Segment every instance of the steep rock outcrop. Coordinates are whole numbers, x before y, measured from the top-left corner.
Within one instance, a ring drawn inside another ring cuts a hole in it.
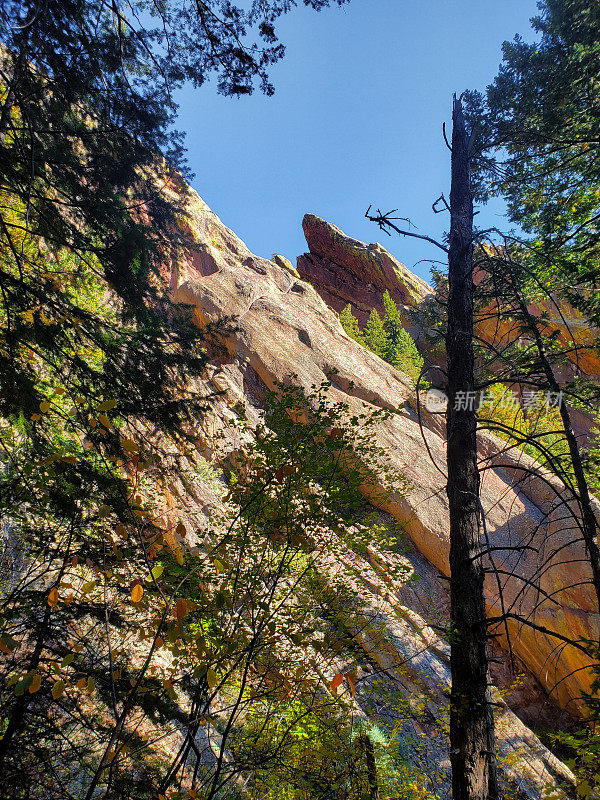
[[[193,305],[199,325],[231,317],[236,327],[222,337],[229,356],[221,370],[240,387],[247,383],[260,405],[260,395],[280,381],[294,380],[308,389],[334,371],[334,391],[358,412],[364,403],[391,410],[395,414],[378,430],[378,442],[389,454],[391,465],[409,480],[412,487],[406,496],[392,495],[384,502],[365,486],[365,493],[403,524],[417,548],[442,573],[448,575],[448,524],[444,474],[445,448],[442,420],[436,413],[424,416],[425,449],[409,379],[345,335],[337,318],[312,286],[270,261],[253,256],[247,248],[199,199],[190,210],[190,224],[197,240],[205,245],[205,258],[213,267],[210,272],[199,270],[196,263],[178,264],[172,295],[179,302]],[[591,588],[583,582],[590,576],[585,551],[575,532],[578,523],[551,477],[538,481],[523,478],[528,459],[522,452],[504,452],[503,444],[491,437],[482,437],[482,456],[485,460],[482,484],[482,502],[486,517],[486,530],[499,576],[490,576],[486,585],[490,612],[495,614],[502,608],[515,616],[506,621],[513,651],[565,708],[581,708],[581,691],[589,686],[590,676],[580,651],[561,645],[560,637],[597,636],[598,620]],[[517,617],[526,618],[538,628],[522,624]]]
[[[223,393],[199,437],[199,445],[209,452],[216,428],[232,452],[238,445],[235,417],[230,409],[241,400],[251,416],[259,411],[267,391],[279,381],[293,381],[308,389],[332,374],[333,394],[358,412],[365,404],[391,410],[394,415],[377,429],[378,442],[388,452],[391,465],[410,482],[409,492],[393,494],[384,501],[369,487],[364,487],[366,497],[402,524],[415,546],[432,565],[433,574],[448,575],[448,524],[443,467],[446,452],[441,416],[426,413],[421,430],[410,380],[346,336],[336,315],[310,284],[297,278],[287,267],[254,256],[197,196],[190,201],[188,225],[202,252],[202,259],[173,259],[169,280],[174,300],[194,307],[195,320],[200,327],[227,318],[234,323],[220,334],[226,353],[218,355],[211,383]],[[574,710],[581,706],[581,693],[590,683],[581,652],[562,645],[560,636],[596,636],[599,628],[591,591],[582,583],[588,575],[586,555],[580,542],[571,540],[577,521],[552,480],[524,479],[522,469],[528,457],[503,451],[502,444],[491,437],[483,437],[481,454],[483,462],[482,502],[497,575],[489,577],[486,588],[489,612],[508,611],[514,614],[501,631],[509,632],[513,652],[564,707]],[[389,633],[403,616],[406,603],[401,587],[387,592],[389,622],[383,625]],[[397,653],[415,644],[396,631],[392,636]],[[422,596],[414,613],[422,612],[426,624],[433,604]],[[543,769],[552,775],[551,756],[539,744]],[[429,574],[424,585],[439,594],[439,581]],[[438,658],[442,658],[447,682],[447,662],[442,641],[438,641]],[[414,303],[427,290],[415,280]],[[516,616],[529,619],[538,629],[523,625]],[[507,710],[510,726],[522,724]],[[367,262],[372,257],[356,244]],[[504,738],[507,748],[515,727]],[[502,602],[497,590],[503,588]]]
[[[420,306],[425,298],[432,295],[433,291],[427,283],[412,273],[378,244],[366,245],[345,235],[340,229],[312,214],[305,214],[302,225],[310,253],[298,256],[297,267],[299,275],[310,283],[329,306],[339,313],[349,303],[362,328],[373,308],[383,314],[382,294],[387,290],[401,311],[408,327],[410,327],[409,309]]]
[[[348,236],[335,226],[312,214],[305,214],[303,228],[310,253],[299,256],[297,265],[300,276],[311,283],[330,308],[339,313],[349,303],[362,328],[372,308],[383,314],[382,295],[387,290],[401,310],[405,326],[419,343],[421,350],[430,354],[431,344],[418,321],[435,296],[434,290],[399,262],[379,244],[365,244]],[[570,379],[581,375],[600,381],[600,359],[596,345],[600,332],[591,328],[579,311],[563,299],[551,297],[530,306],[530,311],[539,319],[544,321],[544,334],[548,336],[558,335],[557,342],[569,356],[569,362],[562,368],[561,379]],[[497,351],[502,351],[507,344],[522,336],[521,330],[514,322],[504,321],[500,325],[495,317],[496,308],[490,307],[483,310],[476,321],[476,335]],[[577,409],[572,409],[573,423],[584,444],[588,441],[593,421],[589,415]],[[475,270],[474,281],[479,284],[484,276],[483,272]],[[443,354],[437,353],[435,357],[443,359]]]

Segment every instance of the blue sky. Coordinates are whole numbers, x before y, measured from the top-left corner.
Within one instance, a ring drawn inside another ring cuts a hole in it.
[[[276,251],[293,260],[307,249],[300,224],[304,213],[312,212],[336,224],[349,235],[367,242],[379,241],[408,267],[428,279],[430,264],[415,262],[444,255],[426,243],[385,235],[363,217],[369,203],[411,218],[419,232],[439,237],[447,224],[447,215],[434,215],[430,204],[449,187],[449,153],[442,140],[441,123],[449,118],[452,93],[469,88],[483,89],[497,73],[503,41],[519,33],[529,39],[532,35],[529,20],[536,12],[535,0],[352,0],[348,6],[316,13],[304,8],[294,10],[279,24],[279,36],[286,46],[286,56],[271,72],[277,93],[270,99],[258,94],[240,99],[219,97],[212,82],[198,90],[186,89],[180,95],[179,129],[186,131],[189,165],[196,174],[193,185],[206,202],[258,255],[269,257]],[[484,210],[478,221],[492,225],[501,224],[500,206]]]

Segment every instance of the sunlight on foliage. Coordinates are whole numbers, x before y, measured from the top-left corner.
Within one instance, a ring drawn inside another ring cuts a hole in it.
[[[398,369],[406,374],[416,383],[422,371],[424,362],[410,334],[405,330],[400,313],[394,301],[386,290],[383,296],[385,314],[382,320],[376,309],[372,310],[364,329],[360,330],[358,322],[352,313],[351,306],[347,305],[340,315],[340,321],[346,333],[352,338]]]

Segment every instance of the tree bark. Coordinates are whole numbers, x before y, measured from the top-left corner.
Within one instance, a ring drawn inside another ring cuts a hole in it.
[[[451,168],[448,319],[446,341],[448,381],[447,434],[447,488],[450,522],[451,660],[450,755],[452,768],[453,800],[494,800],[498,797],[494,750],[494,738],[487,645],[487,630],[484,594],[484,570],[481,557],[480,528],[479,474],[477,464],[477,453],[473,339],[473,201],[470,185],[469,146],[461,100],[454,98]]]
[[[359,735],[358,742],[360,747],[364,753],[365,760],[367,771],[368,793],[368,800],[380,800],[380,795],[377,776],[377,772],[375,754],[373,744],[369,735],[363,732]]]

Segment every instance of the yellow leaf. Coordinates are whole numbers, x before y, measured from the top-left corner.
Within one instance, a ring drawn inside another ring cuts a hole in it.
[[[51,406],[50,402],[45,401],[41,401],[39,405],[40,410],[42,413],[46,413],[50,410]]]
[[[133,440],[129,439],[125,439],[122,443],[123,449],[130,452],[138,452],[139,448],[138,444]]]
[[[105,428],[109,429],[111,425],[110,419],[104,414],[100,413],[98,416],[98,418],[101,423]]]
[[[215,558],[214,565],[218,575],[219,574],[224,571],[224,568],[223,564],[220,560],[216,559]]]
[[[136,583],[133,588],[131,592],[131,598],[134,603],[138,603],[141,601],[143,594],[143,587],[138,583]]]
[[[212,689],[216,686],[218,681],[217,676],[215,671],[208,668],[206,676],[207,683],[210,689]]]
[[[48,605],[52,608],[56,607],[58,600],[58,589],[54,586],[50,591],[48,597]]]
[[[40,689],[42,681],[40,673],[36,673],[33,677],[30,685],[28,690],[30,694],[34,694]]]
[[[113,399],[110,399],[103,402],[98,406],[98,410],[102,412],[108,411],[113,409],[117,405],[117,401]]]
[[[65,688],[65,684],[63,680],[57,680],[54,684],[52,690],[52,696],[54,700],[58,699],[64,694]]]
[[[94,680],[90,677],[88,677],[87,682],[87,693],[91,695],[94,691],[96,685]]]

